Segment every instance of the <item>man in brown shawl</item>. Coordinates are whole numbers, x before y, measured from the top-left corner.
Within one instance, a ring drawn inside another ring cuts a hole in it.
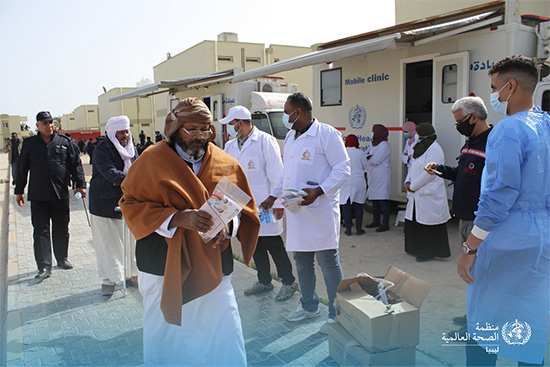
[[[139,287],[144,303],[144,359],[146,365],[247,365],[241,324],[230,276],[222,276],[221,253],[228,245],[228,228],[223,229],[210,243],[204,243],[198,232],[206,232],[213,224],[211,216],[205,212],[198,210],[209,198],[218,182],[225,176],[252,197],[251,191],[244,172],[237,161],[210,142],[213,136],[212,116],[206,105],[200,99],[188,98],[181,101],[166,118],[165,133],[167,140],[159,142],[147,149],[131,167],[122,185],[123,196],[120,203],[126,222],[136,238],[136,259],[139,272]],[[254,252],[260,226],[253,198],[242,211],[237,236],[242,244],[244,260],[248,265]]]

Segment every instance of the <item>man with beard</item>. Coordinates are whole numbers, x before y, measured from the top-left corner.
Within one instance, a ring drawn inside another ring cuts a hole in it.
[[[121,212],[115,210],[122,195],[120,186],[133,162],[137,157],[137,151],[132,142],[132,136],[130,130],[130,119],[126,116],[117,116],[109,119],[105,127],[107,138],[100,141],[95,149],[92,174],[89,190],[89,207],[91,215],[92,233],[98,268],[98,273],[102,280],[102,295],[111,297],[114,293],[116,284],[123,282],[125,276],[123,266],[124,262],[123,237],[123,224]]]
[[[213,135],[212,117],[206,105],[198,98],[188,98],[181,101],[166,118],[165,131],[166,140],[151,146],[132,166],[122,184],[123,196],[119,204],[130,229],[137,239],[136,253],[139,287],[144,303],[144,360],[146,365],[219,365],[246,366],[246,356],[241,324],[230,276],[222,276],[221,253],[228,245],[228,229],[224,229],[210,242],[204,243],[198,232],[206,232],[214,225],[209,213],[198,210],[209,198],[218,182],[225,176],[252,198],[252,194],[245,174],[237,161],[210,142]],[[242,211],[237,236],[242,244],[244,261],[249,264],[255,249],[260,226],[255,203],[253,198]]]

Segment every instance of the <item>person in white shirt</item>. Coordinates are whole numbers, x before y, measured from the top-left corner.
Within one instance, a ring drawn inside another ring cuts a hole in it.
[[[439,164],[444,164],[444,154],[440,145],[436,142],[437,136],[431,123],[425,122],[418,125],[417,133],[420,138],[414,148],[412,164],[405,181],[405,186],[410,195],[408,199],[404,231],[405,235],[405,251],[409,254],[415,256],[418,262],[428,261],[438,257],[445,258],[451,255],[449,245],[446,223],[450,218],[445,182],[436,176],[429,175],[424,169],[427,163],[432,162]]]
[[[230,136],[235,138],[226,143],[224,151],[239,161],[248,179],[256,203],[260,203],[268,197],[281,177],[283,169],[279,145],[274,137],[258,129],[252,124],[250,111],[246,107],[236,106],[231,108],[227,116],[219,122],[225,125]],[[268,251],[276,266],[278,275],[282,280],[283,285],[275,298],[278,302],[289,299],[295,292],[298,286],[292,271],[292,266],[281,237],[283,230],[282,216],[285,210],[280,206],[272,209],[276,222],[262,224],[256,248],[253,257],[257,269],[258,281],[250,288],[244,291],[245,295],[250,295],[273,290],[272,280]]]
[[[402,129],[404,137],[406,140],[404,149],[401,157],[403,164],[407,166],[409,170],[412,162],[413,149],[416,142],[415,138],[416,130],[416,125],[413,121],[408,121],[403,125]]]
[[[319,316],[319,301],[315,290],[316,280],[315,257],[322,269],[329,300],[329,319],[321,328],[321,333],[328,333],[328,324],[333,322],[336,315],[334,304],[337,288],[343,276],[338,253],[340,225],[339,194],[340,188],[350,175],[350,161],[340,133],[331,126],[320,122],[312,117],[312,104],[308,97],[300,93],[295,93],[288,97],[284,107],[283,121],[290,129],[285,139],[284,148],[284,168],[282,177],[272,194],[260,206],[267,209],[271,208],[277,197],[281,196],[284,189],[301,189],[307,193],[297,213],[287,212],[287,237],[286,242],[287,250],[293,251],[302,297],[296,310],[287,316],[287,321],[297,321]]]
[[[366,197],[366,190],[365,171],[367,168],[367,156],[365,152],[359,148],[359,141],[356,135],[351,134],[345,137],[346,150],[350,158],[351,172],[351,177],[341,186],[340,203],[342,210],[342,216],[344,221],[345,233],[347,236],[351,236],[352,220],[352,212],[355,217],[356,235],[362,235],[366,232],[362,229],[363,219],[364,205]]]
[[[367,152],[367,179],[368,183],[367,198],[373,202],[373,221],[365,227],[368,228],[377,228],[375,232],[383,232],[389,230],[390,203],[391,191],[391,148],[388,139],[389,131],[384,125],[378,124],[374,124],[372,130],[372,143]],[[382,221],[379,219],[382,213]]]

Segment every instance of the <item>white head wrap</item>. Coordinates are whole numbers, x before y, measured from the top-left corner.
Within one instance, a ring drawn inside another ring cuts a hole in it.
[[[134,148],[131,132],[130,132],[127,145],[124,147],[122,146],[116,137],[117,131],[129,130],[130,126],[130,119],[126,116],[117,116],[109,119],[105,127],[108,137],[115,147],[120,155],[124,162],[124,171],[125,175],[131,165],[131,159],[135,154],[135,146]]]

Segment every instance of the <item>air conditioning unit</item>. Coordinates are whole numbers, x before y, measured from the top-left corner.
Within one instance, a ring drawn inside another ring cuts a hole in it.
[[[261,92],[277,92],[277,93],[281,91],[281,85],[280,83],[272,82],[258,82],[258,91]]]

